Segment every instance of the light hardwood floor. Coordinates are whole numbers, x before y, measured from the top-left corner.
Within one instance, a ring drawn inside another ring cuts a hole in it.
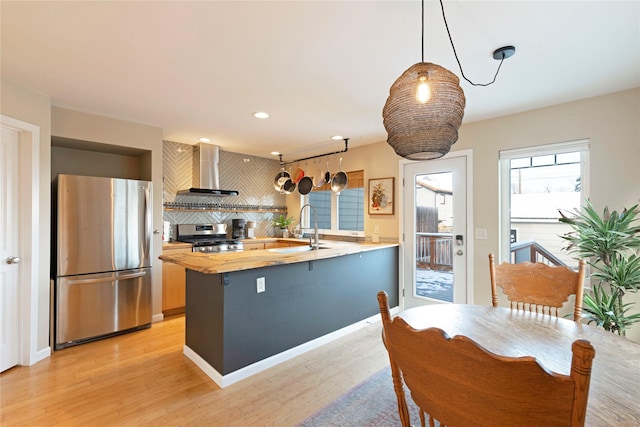
[[[0,374],[0,423],[3,427],[56,425],[63,426],[180,426],[292,426],[331,402],[345,392],[388,364],[388,358],[380,337],[381,324],[377,322],[347,336],[228,387],[221,389],[183,355],[184,335],[184,316],[177,316],[155,324],[149,329],[57,351],[49,358],[29,367],[16,367]]]

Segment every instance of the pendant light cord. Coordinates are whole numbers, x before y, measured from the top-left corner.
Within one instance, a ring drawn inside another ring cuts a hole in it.
[[[503,62],[506,56],[503,54],[496,72],[492,81],[488,83],[475,83],[470,80],[465,76],[459,59],[451,36],[446,18],[444,9],[443,0],[440,0],[440,3],[443,17],[448,36],[454,53],[454,55],[458,64],[463,78],[473,86],[489,86],[495,82]],[[423,19],[422,25],[423,37],[422,45],[423,47],[422,62],[424,62],[424,0],[422,1]]]
[[[422,17],[421,36],[421,62],[424,62],[424,0],[422,0],[421,5],[422,5],[421,14],[422,12]]]

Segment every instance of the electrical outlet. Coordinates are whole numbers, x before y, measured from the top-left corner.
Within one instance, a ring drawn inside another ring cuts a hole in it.
[[[372,236],[372,242],[375,243],[379,243],[379,234],[374,233]]]
[[[374,232],[375,234],[379,234],[379,225],[377,224],[375,225],[374,226]]]
[[[257,293],[260,293],[265,292],[266,288],[265,281],[265,277],[261,277],[256,279],[256,286]]]

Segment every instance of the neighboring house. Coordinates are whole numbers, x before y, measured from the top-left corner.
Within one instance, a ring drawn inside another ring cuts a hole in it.
[[[427,181],[428,177],[422,177],[417,179],[416,186],[416,206],[427,208],[431,208],[437,210],[437,227],[430,229],[423,229],[418,226],[416,231],[435,232],[451,232],[453,217],[453,210],[452,203],[453,193],[451,189],[451,182],[448,186],[440,185]]]

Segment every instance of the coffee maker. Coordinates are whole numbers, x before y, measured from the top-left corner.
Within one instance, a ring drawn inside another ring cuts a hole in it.
[[[246,225],[245,219],[232,219],[232,238],[235,239],[244,239],[245,237],[245,223]]]

